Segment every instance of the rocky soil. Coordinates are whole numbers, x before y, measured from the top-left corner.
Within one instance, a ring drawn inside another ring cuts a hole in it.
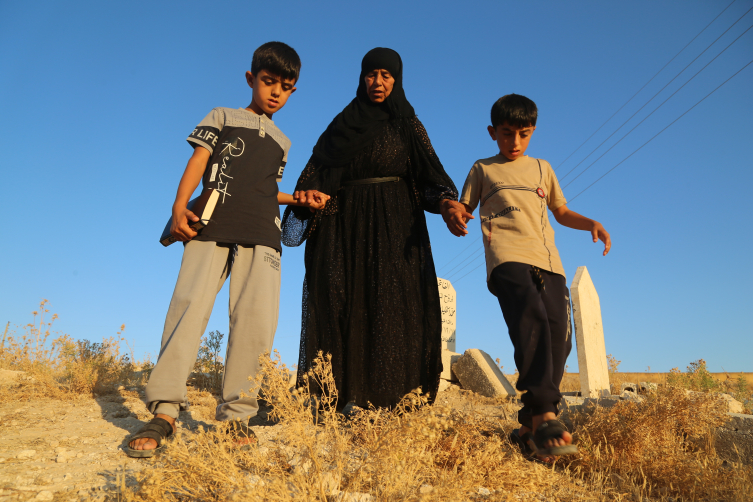
[[[143,388],[121,388],[113,393],[95,398],[81,397],[67,401],[44,399],[40,401],[6,402],[0,404],[0,502],[36,500],[104,500],[107,495],[115,495],[118,486],[134,484],[141,470],[147,468],[154,459],[132,459],[124,452],[128,437],[150,418],[142,401]],[[452,386],[446,391],[441,393],[438,401],[469,412],[474,412],[505,420],[512,418],[511,407]],[[182,412],[178,422],[178,427],[189,433],[200,427],[209,428],[218,424],[213,420],[215,400],[210,394],[188,391],[192,406],[190,411]],[[276,440],[280,427],[267,419],[269,409],[262,407],[259,414],[252,423],[261,447],[268,442]]]

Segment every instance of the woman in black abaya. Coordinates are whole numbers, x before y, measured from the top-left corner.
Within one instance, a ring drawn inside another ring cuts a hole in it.
[[[441,318],[439,294],[424,212],[441,213],[446,219],[463,208],[457,204],[457,190],[435,154],[425,130],[405,96],[402,86],[402,60],[395,50],[376,47],[363,58],[356,98],[334,119],[316,143],[313,154],[298,181],[296,191],[318,190],[332,196],[325,208],[314,214],[304,208],[289,206],[283,218],[283,243],[296,247],[306,240],[302,328],[298,372],[302,379],[319,351],[331,354],[333,371],[339,395],[338,408],[352,401],[364,408],[370,403],[378,407],[394,406],[404,395],[420,386],[434,400],[441,372]]]

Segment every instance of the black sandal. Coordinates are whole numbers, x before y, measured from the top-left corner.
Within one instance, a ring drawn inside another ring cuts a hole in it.
[[[535,455],[542,456],[558,456],[578,453],[578,447],[572,444],[563,446],[556,446],[548,448],[543,447],[544,443],[551,439],[561,439],[564,432],[568,432],[563,424],[557,420],[548,420],[540,424],[533,435],[528,438],[527,442],[528,446],[532,449]]]
[[[158,452],[163,450],[167,439],[173,435],[173,427],[168,421],[161,418],[154,417],[133,435],[129,438],[126,452],[130,457],[137,458],[146,458],[151,457]],[[157,447],[153,449],[146,449],[138,450],[130,448],[130,443],[140,438],[147,438],[155,440]]]
[[[533,449],[529,446],[528,442],[532,437],[531,433],[527,432],[521,435],[520,433],[520,429],[514,429],[509,435],[508,437],[510,441],[514,446],[518,447],[522,455],[528,458],[533,457],[535,453]]]

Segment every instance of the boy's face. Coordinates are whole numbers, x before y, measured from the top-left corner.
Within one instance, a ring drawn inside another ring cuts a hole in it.
[[[524,155],[529,143],[532,134],[536,126],[519,127],[511,126],[506,121],[494,128],[491,124],[488,128],[491,138],[497,142],[501,154],[510,160],[516,160]]]
[[[253,89],[253,94],[252,101],[248,108],[259,114],[264,114],[270,117],[284,106],[290,96],[296,89],[294,79],[284,79],[279,76],[264,70],[260,70],[256,76],[249,71],[245,73],[248,85]]]

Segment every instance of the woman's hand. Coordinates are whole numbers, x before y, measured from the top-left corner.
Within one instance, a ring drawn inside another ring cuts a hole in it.
[[[292,194],[296,202],[296,205],[307,207],[313,212],[314,212],[325,207],[326,203],[330,198],[330,196],[315,190],[309,190],[305,191],[296,191]]]
[[[464,236],[468,234],[466,222],[472,219],[474,219],[467,206],[459,202],[448,199],[443,199],[440,203],[440,212],[450,232],[454,235],[460,237]]]

